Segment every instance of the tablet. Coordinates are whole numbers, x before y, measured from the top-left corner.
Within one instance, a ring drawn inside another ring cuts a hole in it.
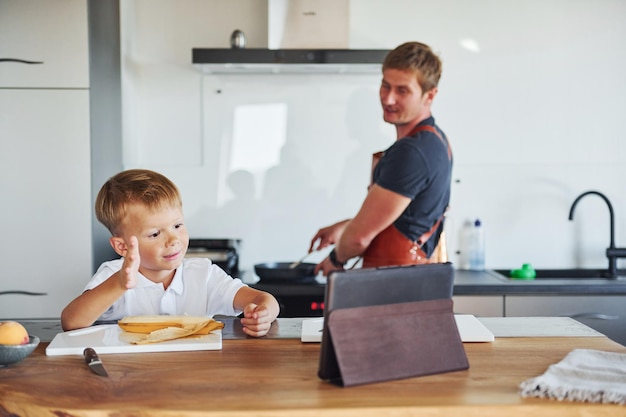
[[[345,271],[333,271],[328,275],[325,295],[324,322],[320,352],[318,375],[323,380],[339,380],[341,377],[328,327],[328,317],[333,311],[341,309],[442,299],[451,299],[453,294],[454,270],[451,263],[429,264],[358,269]]]

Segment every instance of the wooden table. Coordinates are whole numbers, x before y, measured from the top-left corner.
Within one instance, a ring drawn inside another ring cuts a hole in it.
[[[317,379],[317,372],[320,344],[303,344],[297,339],[258,339],[224,340],[222,351],[118,354],[102,355],[110,378],[100,377],[90,372],[80,356],[45,356],[45,342],[27,359],[8,368],[0,369],[0,416],[179,416],[183,415],[274,416],[312,416],[327,415],[350,416],[507,416],[625,416],[625,406],[561,402],[542,399],[524,399],[519,396],[518,385],[524,380],[542,374],[550,364],[558,362],[574,348],[587,348],[626,353],[626,348],[604,337],[527,337],[523,338],[498,338],[492,343],[466,343],[465,347],[470,364],[470,370],[347,388],[342,388]]]

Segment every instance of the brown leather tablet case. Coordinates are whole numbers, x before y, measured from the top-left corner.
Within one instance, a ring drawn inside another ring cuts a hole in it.
[[[318,373],[320,379],[336,383],[341,381],[341,376],[337,362],[332,338],[328,326],[328,317],[336,311],[342,309],[404,303],[452,298],[453,293],[454,273],[453,265],[449,263],[442,264],[427,264],[373,268],[364,268],[331,272],[327,279],[324,312],[325,317],[321,344]]]
[[[331,312],[328,318],[329,331],[341,378],[338,382],[344,386],[350,386],[468,369],[469,365],[454,317],[451,299],[437,299],[433,300],[341,309]]]

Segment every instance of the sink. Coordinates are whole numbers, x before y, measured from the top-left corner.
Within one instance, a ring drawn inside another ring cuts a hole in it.
[[[570,268],[568,269],[535,269],[536,275],[536,279],[616,279],[609,276],[608,275],[607,269]],[[510,278],[511,269],[496,269],[493,271],[508,279],[522,281],[522,279],[516,279]],[[621,269],[617,271],[618,275],[617,279],[626,279],[626,270]]]

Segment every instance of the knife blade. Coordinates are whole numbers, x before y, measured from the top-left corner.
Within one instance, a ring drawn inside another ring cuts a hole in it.
[[[101,376],[108,377],[108,373],[104,367],[102,362],[97,354],[93,348],[87,347],[83,351],[85,362],[94,373]]]

